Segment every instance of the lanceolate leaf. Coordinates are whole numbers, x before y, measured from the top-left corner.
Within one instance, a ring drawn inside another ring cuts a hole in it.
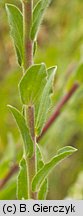
[[[33,143],[29,133],[29,130],[27,126],[24,118],[19,111],[15,108],[9,105],[8,106],[14,117],[20,130],[24,143],[24,153],[30,157],[32,156],[33,152]]]
[[[39,28],[43,18],[43,16],[47,8],[51,2],[53,0],[40,0],[36,5],[33,12],[33,21],[31,31],[31,38],[32,40],[36,39]]]
[[[39,192],[38,193],[38,199],[41,200],[45,200],[47,195],[48,189],[48,182],[46,178],[40,188]],[[41,153],[40,149],[38,145],[36,145],[36,151],[37,165],[37,173],[44,165],[44,164]]]
[[[6,4],[6,9],[8,17],[10,27],[11,33],[12,39],[13,37],[14,44],[16,51],[17,56],[19,65],[22,65],[23,61],[23,19],[21,11],[15,6],[11,4]]]
[[[65,158],[75,152],[77,149],[76,149],[72,147],[69,146],[61,150],[61,153],[56,155],[54,158],[52,158],[50,162],[46,163],[36,175],[33,179],[32,186],[32,190],[34,191],[38,191],[41,185],[45,179],[56,165],[60,162]]]
[[[20,169],[17,181],[17,199],[19,200],[24,199],[28,199],[28,182],[27,167],[26,162],[24,158],[23,158],[20,163]]]
[[[50,93],[52,89],[52,83],[55,73],[55,72],[57,68],[56,66],[48,69],[46,72],[46,69],[45,64],[41,63],[43,64],[34,65],[29,68],[26,73],[21,80],[19,85],[20,93],[23,104],[30,105],[34,105],[35,109],[35,128],[38,136],[40,134],[44,124],[46,120],[47,114],[50,107],[51,102],[50,97]]]
[[[42,88],[42,94],[40,102],[40,106],[39,104],[38,107],[36,117],[36,124],[35,126],[38,134],[40,134],[44,124],[46,120],[47,114],[51,104],[50,95],[50,93],[52,89],[52,83],[57,67],[51,67],[53,68],[49,68],[47,71],[48,76],[47,77],[47,81],[45,86],[43,90]]]
[[[23,104],[30,105],[36,105],[39,100],[41,97],[42,91],[46,82],[46,69],[45,64],[41,63],[43,64],[34,65],[29,68],[26,72],[26,73],[23,77],[21,81],[19,86],[20,90],[20,93]]]

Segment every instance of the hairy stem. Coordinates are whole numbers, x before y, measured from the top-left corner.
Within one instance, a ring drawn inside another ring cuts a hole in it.
[[[24,71],[26,71],[26,69],[30,67],[33,63],[33,42],[30,38],[30,33],[32,21],[33,2],[33,0],[23,0],[23,31],[24,37],[23,35],[24,41]],[[36,142],[34,130],[34,107],[32,106],[27,107],[29,108],[25,108],[25,111],[26,119],[30,132],[34,145],[34,153],[33,158],[27,160],[28,171],[29,175],[29,190],[30,198],[36,199],[36,195],[35,193],[33,194],[31,190],[31,185],[32,179],[35,174],[36,170]]]
[[[35,119],[34,116],[34,106],[29,106],[27,110],[27,114],[26,112],[27,116],[27,119],[28,125],[30,132],[34,145],[34,153],[32,158],[28,160],[28,164],[30,172],[29,174],[30,178],[30,182],[32,182],[32,179],[36,173],[36,139],[35,134],[34,119]],[[32,198],[36,199],[37,197],[37,193],[32,193],[31,189],[30,187],[30,191]]]
[[[30,66],[33,64],[33,43],[31,39],[30,38],[30,32],[32,21],[32,16],[33,4],[33,0],[23,0],[23,4],[22,2],[23,8],[23,31],[24,37],[23,35],[24,41],[24,66],[25,70]]]
[[[76,83],[75,83],[67,94],[63,96],[63,97],[57,105],[55,110],[53,114],[50,118],[46,123],[44,127],[40,136],[38,138],[37,136],[37,141],[39,141],[48,130],[50,127],[54,122],[60,114],[63,107],[69,100],[76,91],[78,89],[79,85]],[[9,182],[9,180],[12,176],[13,175],[19,170],[19,169],[18,165],[15,166],[14,164],[14,168],[13,166],[7,175],[4,179],[0,181],[0,189],[2,189],[5,185],[8,180]],[[32,160],[33,162],[33,157]]]
[[[27,113],[28,119],[28,123],[31,135],[33,142],[35,138],[34,125],[34,106],[28,106]]]

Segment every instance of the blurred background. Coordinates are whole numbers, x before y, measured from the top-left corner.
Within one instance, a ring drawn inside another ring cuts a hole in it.
[[[49,190],[47,199],[66,199],[70,198],[75,199],[83,199],[83,0],[53,0],[44,17],[38,37],[38,45],[36,54],[35,59],[35,63],[45,62],[48,68],[53,65],[57,65],[58,67],[54,85],[54,93],[52,99],[53,110],[54,108],[62,97],[71,87],[75,81],[78,81],[80,84],[79,88],[69,101],[64,107],[61,113],[55,122],[42,139],[41,138],[40,145],[43,156],[47,162],[54,154],[55,156],[57,150],[62,147],[67,145],[71,145],[77,148],[78,150],[76,153],[67,159],[53,170],[49,177]],[[18,87],[18,83],[22,75],[22,70],[18,67],[15,54],[14,49],[11,38],[9,33],[9,29],[8,22],[5,9],[5,2],[16,4],[21,10],[21,4],[19,0],[10,1],[0,0],[0,177],[1,181],[7,174],[15,162],[17,162],[17,164],[20,159],[22,154],[22,141],[19,135],[19,132],[13,119],[6,105],[10,104],[20,109],[21,111],[21,102],[19,96]],[[12,177],[5,185],[0,191],[0,199],[16,199],[16,181],[17,173],[12,176]],[[50,115],[52,111],[48,114]]]

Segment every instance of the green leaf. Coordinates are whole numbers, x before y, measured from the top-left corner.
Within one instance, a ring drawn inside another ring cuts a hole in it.
[[[40,188],[39,192],[38,193],[38,200],[45,200],[47,195],[48,189],[48,182],[46,178]],[[44,164],[41,153],[39,146],[36,144],[36,151],[37,165],[37,173],[44,165]]]
[[[18,200],[24,199],[28,199],[28,181],[27,168],[26,161],[23,157],[20,163],[20,169],[17,181],[17,196]]]
[[[44,164],[41,153],[40,149],[37,143],[36,145],[36,151],[37,165],[37,172],[42,168]]]
[[[19,86],[20,91],[21,99],[24,105],[25,104],[30,105],[34,105],[35,109],[35,127],[37,135],[39,135],[40,134],[44,124],[46,120],[47,114],[50,107],[51,102],[50,98],[50,94],[52,89],[52,83],[55,73],[55,72],[57,68],[56,66],[48,69],[46,72],[46,69],[45,64],[41,63],[43,64],[40,64],[34,65],[29,68],[26,73],[21,80]]]
[[[14,44],[16,51],[17,56],[19,65],[22,65],[23,63],[23,17],[21,11],[15,6],[11,4],[6,4],[6,9],[8,17],[9,25],[10,25],[11,35],[13,39],[14,43]]]
[[[24,151],[27,157],[27,155],[30,157],[32,157],[33,151],[33,142],[30,136],[28,126],[27,128],[26,122],[24,118],[19,111],[15,108],[9,105],[8,106],[14,117],[20,130],[24,143]]]
[[[47,81],[45,87],[44,85],[44,89],[42,89],[42,93],[41,97],[40,104],[38,104],[38,107],[36,117],[36,122],[35,127],[38,135],[40,134],[46,120],[47,116],[51,103],[51,101],[50,94],[52,90],[52,82],[54,78],[57,67],[55,66],[56,67],[52,67],[47,70]]]
[[[21,80],[19,85],[21,98],[23,103],[23,104],[30,105],[34,105],[36,106],[38,100],[41,98],[42,90],[43,89],[46,82],[46,69],[45,64],[41,63],[43,64],[39,64],[31,66],[26,72],[26,73]]]
[[[34,41],[33,48],[33,57],[35,55],[37,48],[37,41]]]
[[[32,186],[32,190],[34,191],[38,191],[41,185],[45,179],[56,165],[60,163],[59,162],[63,161],[62,160],[76,151],[78,150],[72,147],[69,146],[65,148],[61,150],[59,150],[63,152],[59,154],[59,153],[53,158],[52,158],[50,162],[46,163],[36,175],[33,179]]]
[[[34,40],[37,38],[37,34],[40,26],[45,12],[47,8],[51,2],[53,0],[42,0],[38,2],[35,7],[33,11],[33,21],[31,31],[31,39]]]
[[[48,183],[47,179],[45,179],[39,190],[38,195],[38,200],[45,200],[47,196],[48,190]]]

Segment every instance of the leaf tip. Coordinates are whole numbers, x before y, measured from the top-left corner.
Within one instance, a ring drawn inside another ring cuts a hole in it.
[[[42,67],[46,69],[46,65],[43,61],[41,64]]]
[[[62,148],[57,151],[57,154],[62,154],[66,152],[70,153],[71,154],[77,151],[78,149],[75,148],[71,146],[66,146]]]
[[[57,69],[57,65],[55,65],[54,67],[53,65],[54,74],[55,76]]]
[[[5,2],[5,6],[6,10],[10,10],[8,9],[14,5],[7,3],[6,4]]]
[[[7,107],[10,109],[12,109],[12,106],[8,104],[7,103]]]

